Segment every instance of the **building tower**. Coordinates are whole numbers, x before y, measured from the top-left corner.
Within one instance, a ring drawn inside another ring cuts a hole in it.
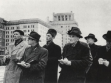
[[[57,14],[53,13],[53,21],[49,21],[49,25],[50,23],[54,28],[55,26],[55,29],[61,32],[62,32],[62,46],[63,48],[65,44],[69,42],[69,38],[67,34],[67,31],[71,29],[71,27],[78,27],[78,25],[74,18],[74,13],[72,11],[69,13],[55,13]]]

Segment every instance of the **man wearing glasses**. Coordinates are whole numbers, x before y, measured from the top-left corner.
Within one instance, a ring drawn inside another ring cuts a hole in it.
[[[26,49],[22,59],[21,58],[21,62],[17,64],[20,65],[23,71],[20,78],[20,82],[18,83],[44,83],[44,77],[45,67],[47,62],[48,56],[48,51],[44,48],[40,47],[39,43],[40,35],[37,33],[33,31],[34,32],[32,32],[29,34],[28,43],[30,45],[32,45]]]

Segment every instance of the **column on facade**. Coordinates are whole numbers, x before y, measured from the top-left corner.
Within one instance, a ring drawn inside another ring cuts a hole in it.
[[[62,15],[60,15],[60,21],[62,21]]]
[[[65,16],[64,14],[64,21],[66,21]]]

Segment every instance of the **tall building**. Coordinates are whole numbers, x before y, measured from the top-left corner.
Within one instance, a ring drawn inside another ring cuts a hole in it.
[[[46,34],[48,30],[48,29],[53,28],[52,26],[39,19],[24,19],[22,20],[8,21],[5,26],[5,45],[7,50],[7,47],[10,43],[14,41],[13,36],[13,31],[17,29],[19,29],[23,31],[24,31],[25,35],[24,40],[28,41],[27,40],[27,35],[32,31],[38,32],[41,36],[40,41],[40,45],[42,46],[46,44]],[[54,41],[55,43],[62,47],[62,34],[59,32],[58,32],[56,37]]]
[[[62,46],[63,48],[65,44],[69,42],[69,38],[67,34],[67,31],[71,29],[71,27],[77,27],[78,25],[74,18],[74,13],[72,11],[69,13],[53,13],[53,21],[49,21],[48,19],[48,23],[52,25],[55,29],[61,32],[62,32]]]
[[[3,55],[5,50],[5,34],[4,25],[6,21],[2,18],[0,18],[0,55]]]

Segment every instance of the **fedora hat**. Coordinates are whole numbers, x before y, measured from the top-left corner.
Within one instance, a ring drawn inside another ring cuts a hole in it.
[[[96,39],[94,34],[90,33],[89,35],[85,37],[86,41],[89,37],[90,38],[94,39],[94,42],[97,42],[97,39]]]
[[[111,31],[107,31],[107,33],[103,35],[103,38],[108,41],[111,41]]]
[[[37,40],[35,41],[39,41],[39,40],[41,36],[36,32],[32,31],[29,35],[29,37],[32,37],[30,38]]]
[[[69,30],[67,34],[70,35],[75,35],[79,37],[80,38],[82,38],[81,34],[82,34],[79,28],[75,27],[72,27],[71,30]]]

